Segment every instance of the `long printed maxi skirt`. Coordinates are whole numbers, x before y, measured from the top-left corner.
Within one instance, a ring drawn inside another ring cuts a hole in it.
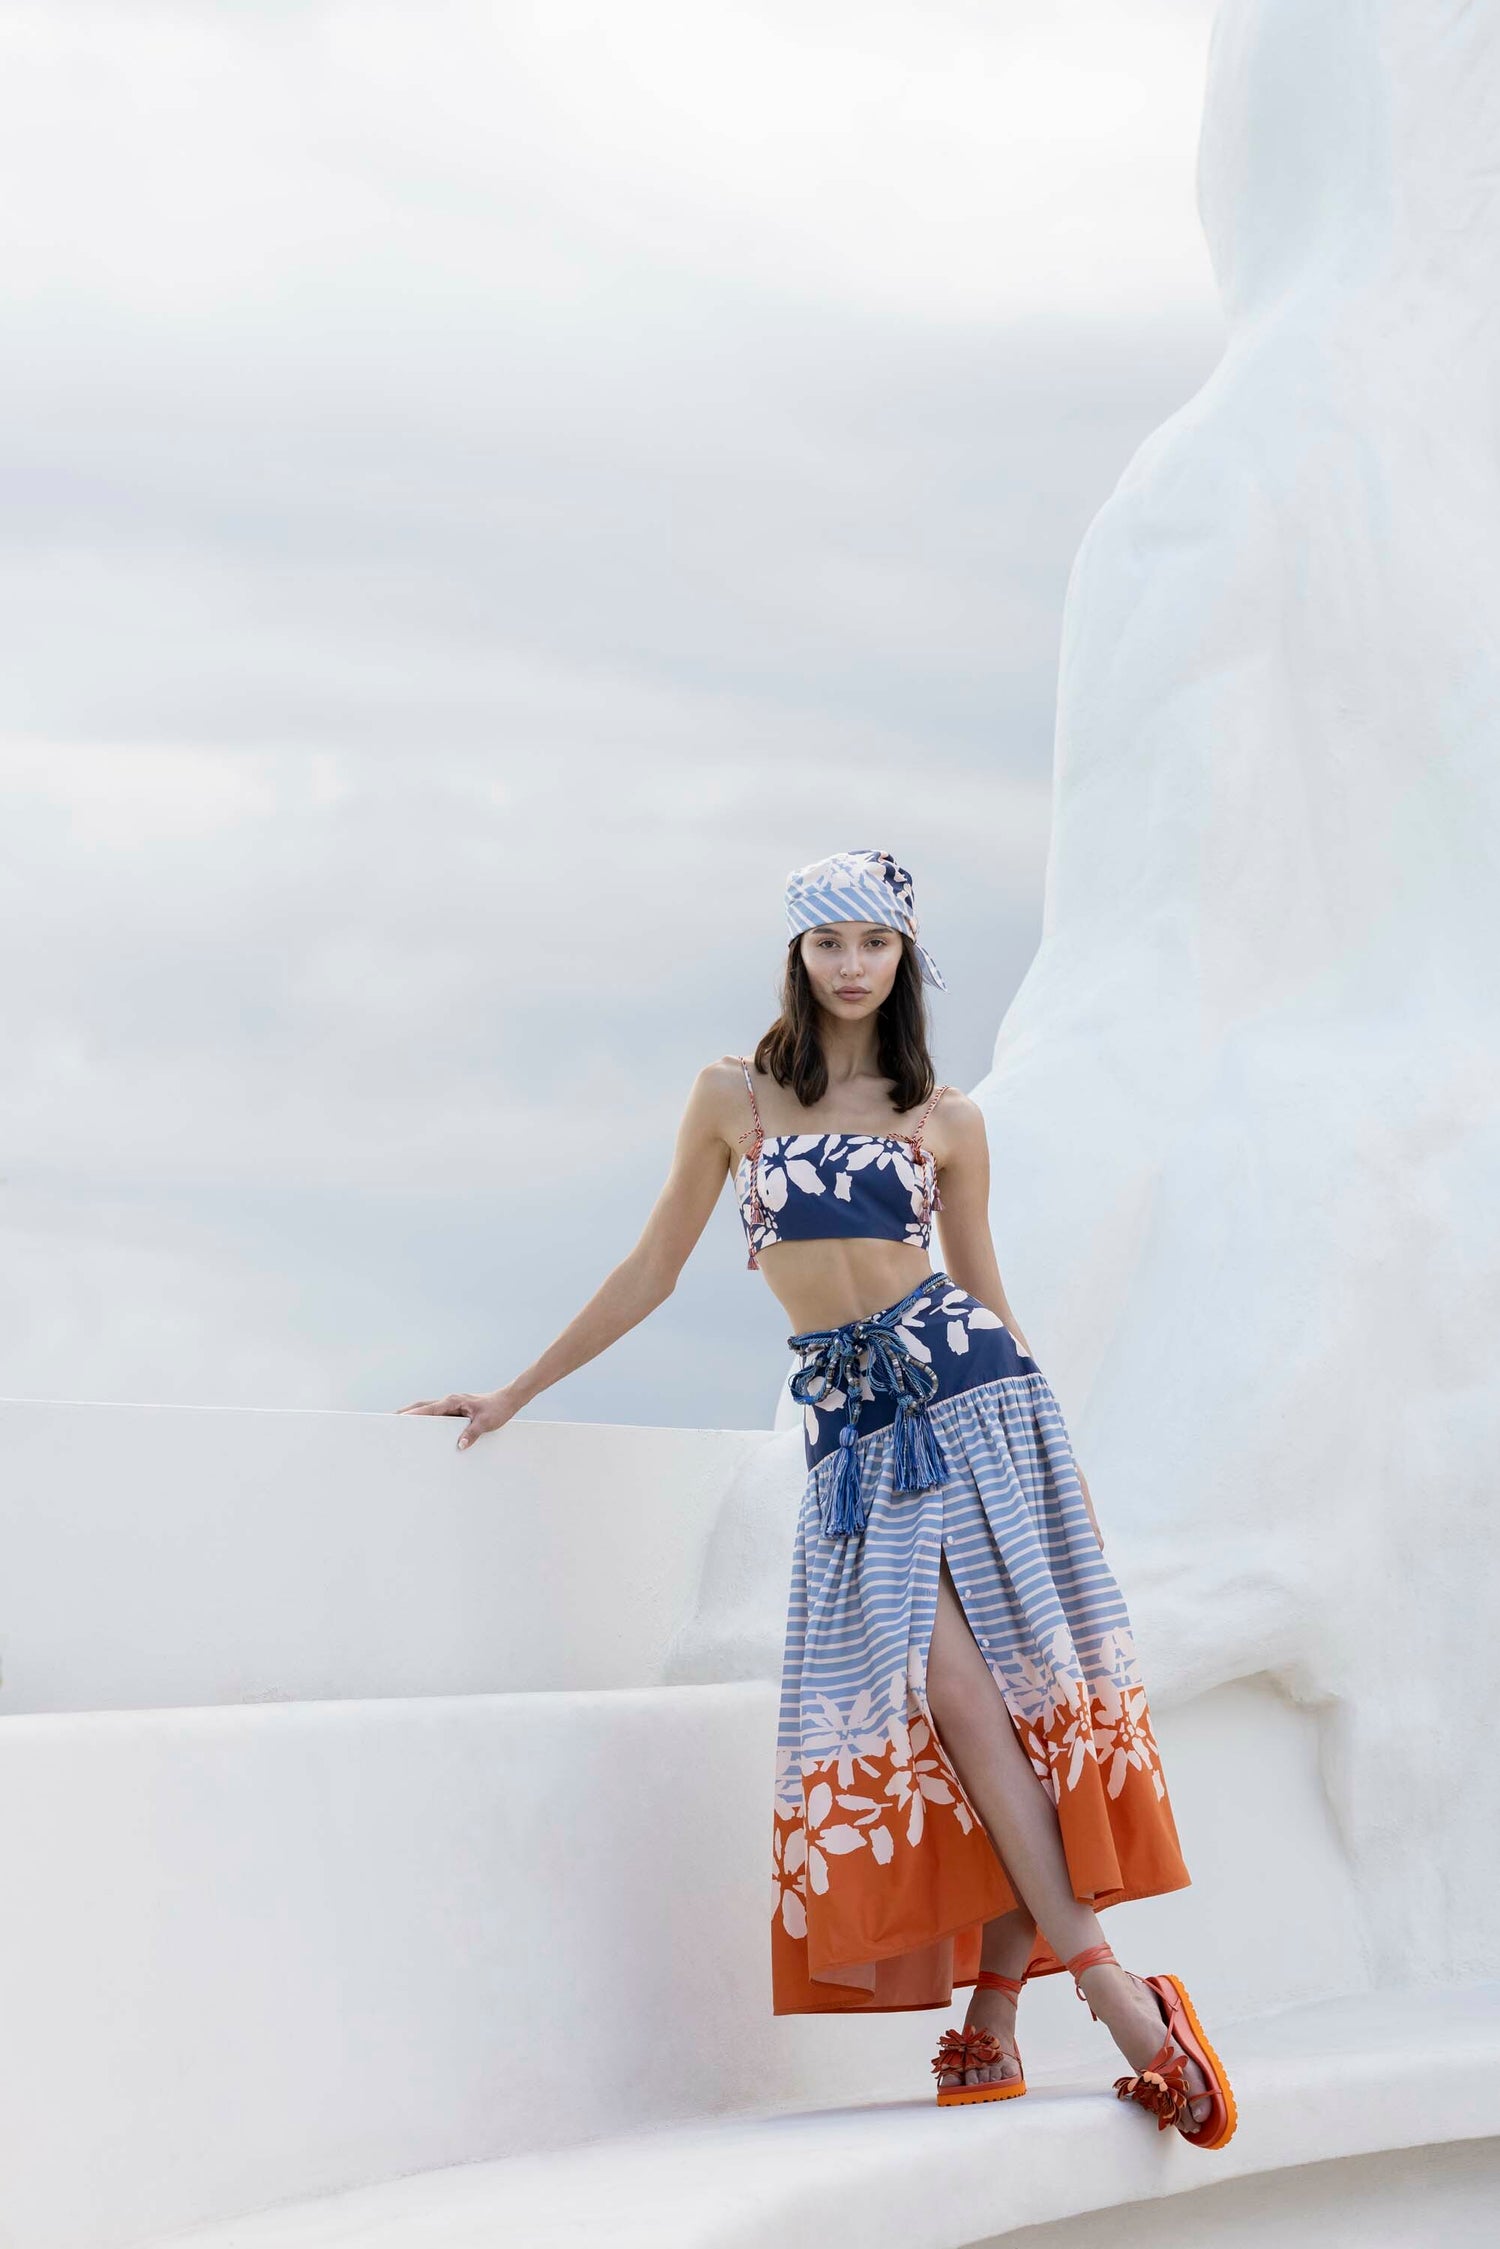
[[[864,1320],[788,1339],[802,1356],[790,1387],[804,1405],[808,1473],[793,1556],[777,1749],[772,1940],[773,2007],[776,2014],[946,2006],[955,1985],[974,1981],[983,1923],[1020,1902],[938,1738],[926,1694],[926,1669],[943,1551],[971,1627],[1031,1762],[1055,1801],[1074,1895],[1099,1907],[1188,1884],[1121,1593],[1093,1533],[1061,1411],[1044,1375],[995,1315],[938,1270],[903,1299]],[[1055,1972],[1061,1965],[1039,1933],[1028,1974]]]

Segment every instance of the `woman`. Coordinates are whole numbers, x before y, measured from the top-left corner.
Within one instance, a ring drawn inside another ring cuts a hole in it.
[[[1122,1601],[1057,1403],[1006,1300],[989,1231],[989,1160],[982,1112],[958,1090],[933,1083],[921,983],[946,986],[918,935],[910,875],[886,852],[851,850],[798,870],[787,880],[788,951],[781,1016],[749,1057],[724,1057],[699,1073],[684,1113],[670,1175],[637,1245],[535,1365],[497,1392],[421,1402],[402,1411],[465,1417],[462,1449],[614,1341],[668,1297],[731,1171],[750,1253],[791,1320],[808,1469],[794,1556],[784,1661],[774,1827],[773,2008],[779,2013],[946,2006],[955,1983],[975,1985],[963,2029],[946,2030],[933,2063],[942,2105],[1012,2098],[1026,2091],[1014,2034],[1016,2002],[1026,1977],[1066,1969],[1131,2066],[1115,2087],[1200,2148],[1223,2147],[1236,2125],[1229,2083],[1178,1980],[1127,1973],[1103,1939],[1096,1908],[1185,1886],[1184,1869]],[[927,1248],[939,1209],[945,1268],[933,1270]]]

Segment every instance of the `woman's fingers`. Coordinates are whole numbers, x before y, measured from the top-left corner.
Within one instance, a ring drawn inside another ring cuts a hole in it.
[[[476,1438],[500,1425],[505,1417],[499,1411],[494,1397],[481,1397],[468,1400],[466,1408],[470,1416],[468,1426],[458,1441],[458,1449],[466,1449]]]
[[[479,1436],[503,1424],[510,1416],[501,1410],[495,1396],[467,1393],[453,1393],[439,1400],[418,1401],[396,1410],[404,1413],[467,1418],[468,1426],[458,1440],[458,1449],[465,1449]]]

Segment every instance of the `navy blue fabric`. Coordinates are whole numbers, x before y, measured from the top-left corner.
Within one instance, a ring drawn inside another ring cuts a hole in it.
[[[895,1315],[895,1336],[903,1350],[932,1371],[930,1392],[933,1403],[1000,1380],[1041,1373],[1035,1361],[1021,1349],[1000,1319],[938,1269],[882,1316]],[[857,1424],[860,1440],[894,1422],[897,1399],[893,1389],[876,1386],[869,1378],[869,1346],[852,1333],[858,1322],[836,1332],[845,1348],[835,1353],[820,1338],[808,1347],[796,1336],[787,1338],[790,1347],[801,1348],[803,1364],[789,1379],[794,1386],[803,1371],[837,1362],[839,1375],[855,1374],[860,1402]],[[809,1472],[838,1445],[841,1430],[848,1418],[849,1391],[832,1384],[803,1383],[793,1390],[804,1410],[805,1455]]]
[[[925,1249],[930,1244],[932,1211],[936,1206],[936,1162],[929,1150],[916,1148],[913,1137],[834,1133],[766,1136],[755,1158],[743,1158],[735,1174],[736,1197],[752,1254],[780,1241],[834,1238],[867,1238],[903,1241]]]

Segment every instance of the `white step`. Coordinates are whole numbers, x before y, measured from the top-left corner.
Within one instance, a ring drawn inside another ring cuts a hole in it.
[[[286,2199],[718,2113],[910,2094],[945,2017],[931,2013],[848,2019],[773,2018],[769,2010],[769,1821],[776,1692],[768,1683],[604,1692],[440,1697],[20,1717],[0,1723],[0,2007],[0,2167],[3,2249],[105,2249]],[[1216,2018],[1357,1986],[1363,1976],[1355,1902],[1321,1803],[1312,1724],[1266,1689],[1241,1685],[1163,1719],[1163,1743],[1195,1887],[1112,1912],[1109,1931],[1130,1959],[1178,1968]],[[1059,1978],[1027,1994],[1027,2057],[1038,2067],[1091,2051],[1097,2035]],[[582,2089],[578,2056],[584,2033],[594,2044]]]
[[[1214,2033],[1240,2102],[1241,2124],[1228,2147],[1212,2155],[1188,2148],[1107,2092],[1116,2063],[1102,2045],[1093,2067],[1001,2105],[940,2112],[928,2097],[639,2133],[577,2149],[428,2173],[171,2237],[171,2249],[546,2249],[784,2249],[787,2242],[857,2242],[861,2249],[958,2249],[1034,2225],[1287,2172],[1274,2231],[1263,2196],[1252,2207],[1257,2242],[1307,2245],[1321,2203],[1348,2212],[1361,2198],[1362,2158],[1427,2146],[1443,2149],[1500,2135],[1500,1985],[1324,2003]],[[1398,2237],[1445,2245],[1493,2239],[1493,2207],[1475,2212],[1475,2165],[1430,2159],[1419,2174],[1424,2232]],[[1203,2249],[1217,2239],[1213,2193],[1198,2192],[1191,2215],[1162,2210],[1130,2237]],[[583,2113],[600,2097],[599,2070],[581,2053],[571,2104]],[[1500,2188],[1500,2148],[1484,2151],[1482,2184]],[[1365,2209],[1360,2242],[1394,2241]],[[1376,2165],[1364,2198],[1377,2215],[1386,2194]]]
[[[709,1537],[736,1472],[777,1445],[788,1487],[788,1550],[802,1448],[762,1432],[516,1421],[461,1456],[454,1447],[460,1423],[389,1415],[0,1402],[0,1713],[660,1684],[666,1648],[692,1612]]]

